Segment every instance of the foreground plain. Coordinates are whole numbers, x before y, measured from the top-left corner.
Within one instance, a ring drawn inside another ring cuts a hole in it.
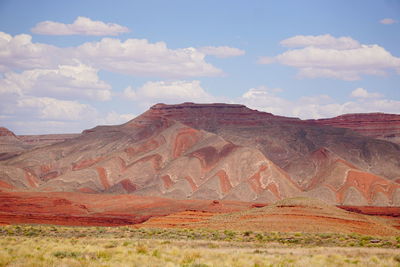
[[[327,233],[321,234],[264,232],[193,229],[163,229],[147,228],[137,229],[130,227],[76,227],[33,225],[15,225],[0,227],[0,266],[198,266],[353,266],[400,266],[400,237],[382,237],[353,234],[341,234]]]

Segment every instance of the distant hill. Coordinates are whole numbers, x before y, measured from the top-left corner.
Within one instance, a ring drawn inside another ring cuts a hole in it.
[[[365,206],[400,206],[400,147],[391,136],[398,136],[397,122],[400,115],[376,114],[361,114],[345,116],[348,123],[334,123],[339,117],[329,120],[305,121],[252,110],[242,105],[222,104],[204,104],[185,103],[177,105],[157,104],[141,115],[125,124],[113,126],[99,126],[75,135],[56,135],[35,143],[35,138],[10,135],[3,139],[7,146],[16,148],[14,152],[4,152],[0,162],[0,190],[61,191],[70,191],[92,193],[125,193],[146,196],[155,196],[182,199],[216,199],[265,202],[271,203],[284,198],[298,196],[309,196],[321,199],[331,204]],[[363,128],[358,127],[358,120],[363,121]]]

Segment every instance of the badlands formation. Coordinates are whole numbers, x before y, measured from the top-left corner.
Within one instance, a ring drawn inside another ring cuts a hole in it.
[[[0,131],[0,223],[26,222],[29,211],[46,212],[38,216],[57,223],[67,224],[77,218],[88,224],[122,225],[142,222],[151,217],[191,211],[212,212],[241,212],[252,207],[261,207],[286,198],[299,197],[313,198],[364,214],[368,205],[371,213],[377,213],[377,207],[383,207],[390,210],[390,214],[397,214],[400,203],[400,115],[374,113],[345,115],[330,119],[304,120],[279,116],[250,109],[242,105],[184,103],[176,105],[157,104],[141,115],[122,125],[94,127],[77,134],[30,136],[18,136],[3,127]],[[338,215],[342,220],[346,211],[326,208],[327,212]],[[264,207],[260,210],[270,214],[274,208]],[[56,221],[55,215],[65,218],[63,222]],[[24,211],[24,203],[32,208]],[[31,223],[35,216],[31,214]]]

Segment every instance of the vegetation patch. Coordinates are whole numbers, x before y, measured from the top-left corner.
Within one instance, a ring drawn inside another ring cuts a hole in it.
[[[0,266],[184,266],[311,266],[315,265],[322,266],[399,266],[400,256],[398,252],[400,237],[381,237],[352,234],[347,235],[331,233],[318,234],[240,231],[224,231],[204,229],[137,229],[129,227],[78,227],[35,225],[0,226]]]

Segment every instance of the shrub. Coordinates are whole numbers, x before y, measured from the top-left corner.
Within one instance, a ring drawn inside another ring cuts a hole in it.
[[[246,231],[242,234],[247,237],[251,235],[253,232],[251,231]]]
[[[152,256],[155,257],[159,258],[161,254],[159,250],[157,249],[156,249],[152,252]]]
[[[395,259],[393,260],[400,263],[400,254],[395,256],[394,257],[393,259]]]
[[[146,254],[148,253],[148,249],[147,246],[143,245],[144,244],[139,244],[136,248],[136,252],[139,254]]]
[[[60,259],[65,258],[76,258],[80,256],[81,254],[78,252],[73,252],[61,251],[57,251],[52,254],[55,257]]]

